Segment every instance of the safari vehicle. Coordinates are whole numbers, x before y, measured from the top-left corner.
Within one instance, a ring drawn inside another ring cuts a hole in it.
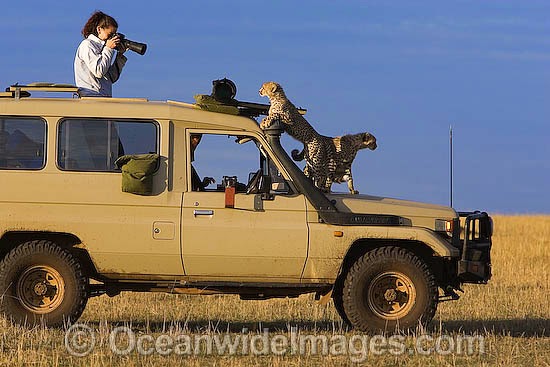
[[[213,112],[194,104],[171,101],[149,101],[145,99],[59,97],[57,92],[77,92],[73,86],[42,84],[10,87],[0,94],[0,312],[17,324],[58,326],[78,320],[89,297],[130,291],[204,295],[215,294],[237,294],[244,300],[257,300],[313,293],[324,303],[332,299],[343,320],[357,329],[370,332],[410,328],[433,318],[438,302],[457,298],[463,283],[486,283],[491,277],[490,255],[492,220],[485,212],[458,213],[450,207],[365,195],[320,192],[288,156],[280,141],[284,130],[277,124],[262,132],[255,118],[266,113],[269,106],[243,102],[232,106],[234,114]],[[216,183],[198,191],[193,189],[193,165],[199,174],[215,177]],[[191,134],[202,134],[202,142],[192,155]],[[38,91],[41,97],[30,97]]]

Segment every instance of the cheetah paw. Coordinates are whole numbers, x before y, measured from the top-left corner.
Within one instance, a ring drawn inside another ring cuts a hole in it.
[[[270,126],[270,123],[268,119],[267,118],[263,118],[260,124],[260,128],[263,129],[264,129]]]

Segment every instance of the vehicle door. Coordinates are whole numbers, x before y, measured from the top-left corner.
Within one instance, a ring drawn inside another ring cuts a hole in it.
[[[188,167],[188,189],[183,193],[182,216],[182,250],[185,275],[222,280],[262,280],[283,281],[300,279],[307,255],[308,241],[308,227],[306,221],[306,201],[303,195],[292,192],[291,186],[283,176],[261,142],[252,136],[238,135],[230,132],[187,131]],[[201,134],[200,145],[193,146],[196,134]],[[210,176],[216,182],[202,187],[203,183],[211,183]],[[193,168],[197,173],[193,184]],[[259,193],[261,183],[265,192]]]

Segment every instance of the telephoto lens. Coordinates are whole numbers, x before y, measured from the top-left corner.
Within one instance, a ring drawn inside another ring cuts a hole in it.
[[[147,48],[147,44],[134,41],[125,38],[125,35],[121,33],[117,33],[121,41],[121,46],[122,44],[125,48],[137,53],[141,55],[145,55]]]

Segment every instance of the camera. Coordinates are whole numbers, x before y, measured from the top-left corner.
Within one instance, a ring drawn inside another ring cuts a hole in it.
[[[222,183],[223,187],[225,188],[236,187],[238,182],[237,177],[235,176],[223,176]]]
[[[120,40],[120,44],[125,48],[137,53],[141,55],[144,55],[147,49],[147,44],[134,41],[125,38],[125,35],[121,33],[114,33],[113,37],[117,35],[118,35]]]
[[[213,83],[212,95],[216,101],[228,104],[232,102],[235,96],[237,91],[235,83],[227,78],[224,78],[219,80],[215,80],[211,83]]]

